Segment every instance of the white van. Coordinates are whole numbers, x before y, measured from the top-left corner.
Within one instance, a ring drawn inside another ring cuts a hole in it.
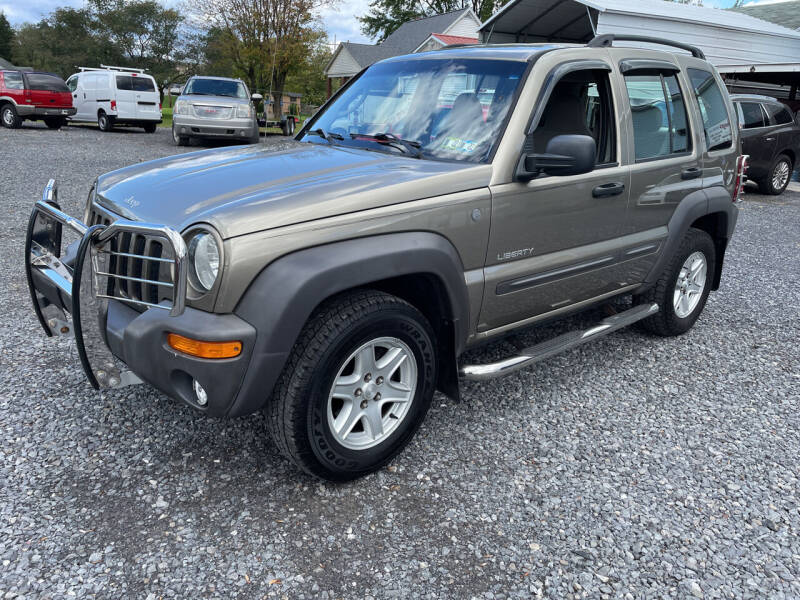
[[[155,132],[157,126],[162,120],[160,97],[156,83],[152,76],[145,74],[144,70],[102,65],[99,69],[82,67],[80,72],[69,77],[66,82],[73,95],[73,104],[77,111],[70,121],[97,122],[102,131],[111,131],[115,125],[125,125],[142,126],[148,134]]]

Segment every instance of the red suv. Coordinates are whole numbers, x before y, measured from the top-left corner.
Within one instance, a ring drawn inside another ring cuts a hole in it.
[[[58,129],[66,123],[67,117],[75,114],[76,110],[73,106],[71,93],[62,79],[56,75],[49,73],[12,70],[0,70],[0,123],[7,128],[19,128],[24,120],[43,120],[50,129]]]

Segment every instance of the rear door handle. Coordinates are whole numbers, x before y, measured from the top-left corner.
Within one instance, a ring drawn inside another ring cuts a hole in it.
[[[702,176],[702,170],[698,167],[689,167],[691,168],[686,168],[682,170],[681,175],[682,180],[689,180],[698,178]]]
[[[593,197],[597,198],[604,197],[615,196],[623,193],[625,189],[625,184],[618,182],[613,182],[609,183],[603,184],[594,188],[592,192]]]

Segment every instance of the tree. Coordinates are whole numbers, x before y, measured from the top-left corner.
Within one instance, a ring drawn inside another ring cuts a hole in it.
[[[234,67],[234,73],[244,79],[252,90],[272,90],[275,117],[279,116],[282,96],[289,73],[296,68],[301,68],[322,34],[312,16],[330,0],[191,0],[191,6],[198,22],[205,22],[209,34],[216,29],[213,40],[217,49],[230,59]]]
[[[408,21],[469,7],[473,10],[481,21],[488,19],[507,0],[372,0],[369,11],[365,16],[357,17],[361,24],[361,30],[365,36],[382,41],[404,23]]]
[[[12,56],[12,50],[14,38],[14,31],[9,22],[2,11],[0,11],[0,58],[10,60]]]
[[[286,86],[289,91],[294,91],[303,95],[303,104],[320,105],[327,99],[327,79],[325,73],[325,69],[332,55],[332,51],[327,43],[327,36],[322,35],[312,48],[305,61],[290,71],[286,81]]]

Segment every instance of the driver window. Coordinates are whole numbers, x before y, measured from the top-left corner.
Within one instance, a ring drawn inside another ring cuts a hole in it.
[[[77,76],[71,76],[66,82],[66,84],[70,91],[74,92],[77,88],[77,83],[78,79]]]
[[[559,135],[585,135],[594,139],[597,146],[597,165],[608,165],[616,162],[616,132],[613,103],[610,87],[608,72],[600,70],[582,70],[568,74],[558,82],[554,88],[533,135],[534,152],[545,153],[549,141]]]

